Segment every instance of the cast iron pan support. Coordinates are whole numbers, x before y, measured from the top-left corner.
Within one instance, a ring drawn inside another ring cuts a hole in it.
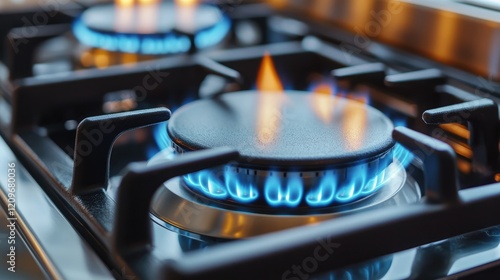
[[[446,83],[446,76],[438,69],[427,69],[410,72],[390,75],[385,77],[385,86],[395,89],[408,98],[414,99],[417,106],[417,116],[421,116],[425,110],[437,107],[441,98],[441,94],[437,89],[437,87]],[[431,128],[418,118],[417,118],[414,127],[417,131],[428,132]]]
[[[118,189],[117,200],[117,208],[112,242],[113,250],[125,259],[136,254],[143,255],[148,253],[152,240],[151,222],[149,215],[150,203],[156,190],[166,181],[172,178],[225,164],[238,158],[240,154],[233,149],[222,147],[213,149],[186,153],[170,161],[150,166],[138,163],[133,163],[128,165],[126,175],[124,176]],[[154,271],[149,269],[143,272],[148,275],[155,275]]]
[[[111,154],[113,144],[118,136],[129,130],[146,126],[169,120],[171,114],[169,110],[165,108],[150,109],[92,117],[89,117],[80,122],[77,128],[75,145],[73,175],[71,188],[71,192],[78,195],[91,192],[95,190],[107,187],[109,176],[109,161]]]
[[[242,83],[242,78],[239,72],[209,58],[198,56],[186,56],[180,55],[163,58],[158,60],[141,62],[129,67],[110,67],[106,69],[83,69],[79,71],[79,75],[47,75],[43,77],[30,77],[17,80],[15,89],[12,98],[13,108],[11,129],[14,134],[25,128],[35,126],[39,123],[42,116],[50,116],[62,110],[73,113],[82,106],[92,106],[92,104],[102,104],[103,97],[110,92],[126,90],[131,90],[136,92],[138,99],[163,97],[166,92],[173,92],[186,87],[198,93],[200,85],[207,74],[213,74],[224,78],[230,83]],[[179,102],[177,94],[172,94],[174,101]],[[201,67],[205,73],[198,71]],[[155,81],[158,83],[148,84]]]
[[[487,99],[480,99],[459,104],[428,110],[424,112],[422,118],[428,124],[460,123],[467,122],[470,132],[469,143],[473,152],[472,165],[477,173],[492,178],[493,173],[496,171],[498,158],[498,143],[499,139],[498,120],[498,106],[493,100]]]
[[[404,127],[397,127],[393,133],[393,138],[402,145],[412,152],[413,155],[419,158],[423,161],[423,170],[425,186],[426,191],[425,196],[428,202],[433,202],[437,203],[444,202],[456,202],[458,197],[458,170],[456,164],[456,157],[453,149],[445,143]]]
[[[366,83],[383,84],[386,76],[387,68],[383,63],[374,63],[364,64],[347,67],[336,69],[331,72],[331,75],[338,81],[342,81],[346,80],[354,84],[357,83]]]
[[[455,155],[451,147],[428,136],[403,128],[396,128],[393,135],[396,140],[412,151],[425,162],[426,171],[430,172],[426,181],[426,201],[394,208],[382,208],[342,217],[313,226],[300,227],[243,240],[225,243],[200,251],[186,253],[180,260],[151,261],[154,257],[148,249],[151,245],[149,209],[153,193],[163,181],[169,178],[226,162],[236,157],[236,153],[226,150],[192,152],[189,158],[179,159],[159,166],[143,167],[131,164],[130,171],[124,178],[119,191],[117,215],[112,244],[119,259],[142,279],[194,279],[292,279],[297,276],[296,268],[305,276],[316,275],[404,250],[500,224],[500,184],[478,187],[457,192]],[[146,177],[150,183],[144,184]]]
[[[50,39],[60,35],[71,29],[71,25],[67,24],[59,24],[55,25],[27,26],[24,27],[13,28],[7,36],[8,45],[7,43],[7,62],[9,69],[9,79],[13,80],[31,76],[33,75],[33,61],[36,48],[42,43]]]
[[[224,78],[229,81],[234,82],[242,86],[243,81],[243,77],[239,72],[203,55],[197,55],[194,59],[198,65],[204,69],[208,74],[212,74],[217,75]]]

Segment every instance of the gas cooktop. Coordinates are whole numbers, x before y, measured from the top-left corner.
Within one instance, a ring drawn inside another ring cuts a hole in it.
[[[79,1],[59,0],[43,2],[25,0],[0,3],[0,30],[6,46],[0,49],[0,165],[6,169],[0,183],[1,216],[7,226],[0,230],[0,248],[4,262],[0,275],[7,279],[380,279],[495,279],[500,273],[500,199],[498,83],[496,36],[492,30],[499,12],[477,3],[393,1],[168,1],[153,0]],[[484,43],[465,41],[464,36],[481,36]]]

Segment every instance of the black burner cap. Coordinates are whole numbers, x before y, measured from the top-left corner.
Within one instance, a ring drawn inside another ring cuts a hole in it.
[[[174,113],[168,124],[168,132],[175,145],[182,150],[197,150],[222,146],[236,147],[242,155],[239,164],[260,169],[283,169],[320,170],[345,166],[376,160],[390,151],[394,144],[391,134],[393,127],[392,122],[378,110],[360,102],[341,97],[296,91],[288,91],[284,93],[245,91],[224,94],[215,99],[199,100],[183,106]]]

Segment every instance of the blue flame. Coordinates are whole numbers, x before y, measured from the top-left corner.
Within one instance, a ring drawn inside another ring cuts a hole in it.
[[[336,193],[337,185],[337,177],[332,170],[331,172],[327,172],[320,182],[318,186],[310,191],[306,196],[306,203],[311,206],[326,206],[330,204],[334,199]]]
[[[186,175],[184,178],[186,182],[190,187],[196,189],[194,190],[200,191],[206,195],[213,198],[220,199],[227,199],[228,193],[222,181],[215,177],[211,171],[207,170],[204,170],[199,172]]]
[[[340,178],[336,170],[326,170],[315,186],[304,193],[304,180],[300,172],[287,172],[284,178],[271,173],[263,182],[263,189],[258,188],[258,179],[253,176],[237,173],[234,167],[226,166],[223,172],[215,172],[211,170],[206,170],[184,176],[187,186],[196,191],[216,199],[228,199],[243,204],[251,204],[260,200],[275,208],[295,208],[304,203],[312,207],[323,207],[338,204],[345,204],[373,194],[381,188],[398,172],[398,168],[406,168],[411,162],[414,155],[397,143],[390,153],[379,159],[379,169],[374,171],[369,168],[368,164],[363,164],[351,167],[346,178]],[[394,161],[398,161],[401,165],[396,165],[390,169],[386,168]]]
[[[237,173],[233,171],[229,168],[226,168],[224,176],[225,178],[225,183],[227,187],[230,197],[236,201],[243,203],[249,203],[255,201],[259,197],[257,188],[255,185],[255,183],[248,180],[245,182],[241,182],[237,175]]]
[[[298,206],[301,202],[303,193],[303,187],[301,178],[296,174],[290,174],[286,180],[286,182],[282,182],[278,177],[272,175],[268,177],[265,183],[264,188],[265,198],[269,205],[276,207],[284,206],[287,207],[294,207]]]
[[[82,43],[90,46],[107,50],[129,53],[137,53],[151,55],[171,54],[188,52],[192,46],[189,37],[185,35],[177,34],[173,32],[160,35],[129,34],[111,33],[98,32],[87,27],[81,18],[77,18],[73,24],[73,32],[76,38]],[[207,48],[218,44],[226,37],[231,27],[231,21],[228,16],[222,16],[220,21],[212,27],[202,30],[194,38],[195,46],[199,49]]]
[[[204,30],[197,34],[195,38],[195,44],[198,49],[202,49],[207,48],[214,46],[223,41],[226,36],[229,32],[231,27],[231,19],[227,16],[223,16],[219,22],[214,26],[210,28]]]
[[[159,149],[162,150],[172,147],[172,143],[170,138],[167,133],[167,122],[163,122],[158,124],[153,127],[153,133],[154,139]]]
[[[346,183],[339,189],[335,197],[338,202],[345,203],[353,201],[361,197],[361,191],[365,185],[366,179],[368,175],[368,168],[367,164],[363,164],[358,166],[349,168],[352,170],[350,178],[346,178]]]
[[[407,123],[405,119],[399,118],[391,118],[392,121],[395,127],[402,126],[406,127],[407,125]]]
[[[384,184],[386,180],[385,179],[386,170],[383,170],[376,176],[368,181],[361,189],[361,194],[364,196],[374,193],[380,187]]]
[[[146,156],[148,160],[152,159],[158,152],[160,152],[159,148],[157,146],[153,145],[146,147]]]
[[[402,166],[406,168],[412,162],[414,158],[413,154],[402,146],[403,145],[397,144],[396,144],[393,151],[394,157],[395,159],[399,161]]]
[[[167,132],[168,121],[166,122],[162,122],[154,126],[153,127],[153,137],[159,150],[161,151],[165,149],[173,147],[172,146],[172,141],[169,136]],[[168,107],[171,111],[172,112],[173,112],[178,109],[178,108],[195,100],[195,99],[192,92],[187,92],[185,97],[180,104],[172,105]]]
[[[333,202],[344,203],[350,202],[374,193],[384,185],[395,174],[397,170],[390,174],[386,168],[392,160],[398,161],[405,168],[410,164],[413,159],[413,155],[401,145],[396,144],[392,152],[392,156],[388,156],[381,160],[382,171],[381,169],[373,177],[369,176],[368,166],[366,164],[355,167],[350,173],[355,175],[347,179],[337,191],[338,179],[333,172],[329,172],[323,177],[318,186],[310,191],[306,197],[306,201],[309,206],[318,207],[332,204]]]
[[[346,268],[327,273],[320,275],[314,279],[331,280],[346,280],[353,279],[357,280],[380,279],[384,279],[392,265],[393,260],[393,256],[386,256],[371,261]]]

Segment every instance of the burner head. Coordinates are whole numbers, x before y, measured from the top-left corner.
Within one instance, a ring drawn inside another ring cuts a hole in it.
[[[284,94],[248,91],[225,94],[216,99],[197,101],[182,107],[173,114],[168,126],[168,133],[173,141],[180,149],[189,151],[224,146],[237,147],[241,155],[240,165],[267,170],[310,170],[319,171],[328,168],[353,165],[362,162],[374,161],[389,151],[394,145],[391,135],[393,127],[392,122],[382,113],[366,104],[340,97],[288,91]]]
[[[126,7],[119,8],[114,5],[97,5],[86,10],[73,24],[73,32],[80,42],[92,47],[113,51],[151,55],[155,55],[175,53],[182,53],[190,51],[193,42],[197,49],[207,48],[219,44],[229,33],[231,21],[216,5],[201,4],[193,8],[184,8],[178,7],[172,2],[158,4]]]
[[[176,150],[180,152],[225,146],[237,148],[241,155],[239,161],[222,169],[205,171],[187,175],[184,181],[188,188],[223,203],[250,204],[254,206],[280,208],[324,207],[351,202],[372,194],[384,183],[385,170],[394,160],[394,143],[391,136],[393,126],[390,120],[379,111],[363,103],[340,97],[294,91],[283,93],[247,91],[225,94],[215,99],[196,101],[182,107],[174,113],[168,124],[168,133]]]
[[[346,215],[378,208],[392,207],[399,205],[415,203],[421,198],[420,187],[405,171],[398,163],[394,162],[387,168],[387,172],[390,176],[390,180],[386,180],[382,188],[368,197],[350,203],[324,208],[311,208],[300,211],[275,211],[269,207],[257,211],[253,208],[245,207],[243,202],[238,206],[223,205],[215,200],[205,196],[201,196],[187,187],[181,178],[174,178],[164,183],[163,187],[157,192],[151,206],[152,216],[156,223],[182,235],[199,237],[206,236],[224,239],[237,239],[246,238],[299,226],[314,224]],[[172,160],[170,149],[165,149],[154,156],[148,163],[152,165]]]

